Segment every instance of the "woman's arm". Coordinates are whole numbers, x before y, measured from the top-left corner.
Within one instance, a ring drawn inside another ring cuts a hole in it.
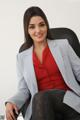
[[[72,67],[73,72],[78,81],[80,81],[80,59],[76,54],[73,49],[69,44],[68,42],[68,48],[67,48],[70,62]]]
[[[17,56],[17,70],[18,82],[19,80],[18,85],[18,91],[14,96],[7,100],[10,102],[16,104],[19,109],[20,109],[29,98],[30,97],[30,93],[28,89],[27,83],[26,83],[23,75],[22,66],[21,60],[19,56],[19,53]]]
[[[19,57],[19,55],[17,55],[17,73],[19,82],[18,83],[18,92],[12,97],[7,100],[5,104],[6,106],[6,112],[5,110],[6,114],[6,119],[9,120],[15,120],[16,119],[24,104],[26,103],[26,108],[27,110],[27,106],[29,101],[30,94],[28,89],[27,84],[25,81],[22,70],[21,61]]]

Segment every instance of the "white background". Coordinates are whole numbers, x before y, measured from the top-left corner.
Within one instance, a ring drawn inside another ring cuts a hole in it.
[[[36,6],[34,5],[41,7],[47,16],[50,26],[51,27],[67,27],[72,29],[77,35],[80,41],[80,38],[80,2],[79,2],[80,0],[0,0],[0,115],[1,115],[5,113],[5,109],[4,102],[10,97],[17,91],[17,84],[16,65],[16,55],[20,46],[23,42],[24,41],[23,24],[23,15],[25,10],[29,7],[33,5]]]

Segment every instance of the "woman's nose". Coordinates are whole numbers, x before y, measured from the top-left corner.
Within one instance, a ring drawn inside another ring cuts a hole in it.
[[[40,32],[40,28],[38,27],[36,27],[36,32]]]

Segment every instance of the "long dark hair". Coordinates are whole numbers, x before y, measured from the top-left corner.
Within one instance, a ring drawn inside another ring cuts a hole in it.
[[[29,8],[25,11],[23,20],[24,30],[24,34],[25,40],[27,47],[28,48],[32,46],[33,42],[33,41],[28,33],[28,27],[30,20],[33,16],[39,16],[43,18],[45,22],[46,26],[47,24],[47,30],[48,28],[47,33],[47,37],[48,39],[50,35],[49,30],[49,24],[46,16],[42,10],[42,9],[36,6],[33,6]]]

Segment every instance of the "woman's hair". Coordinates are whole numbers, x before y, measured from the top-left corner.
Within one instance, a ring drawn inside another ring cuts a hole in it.
[[[32,46],[33,42],[33,41],[28,33],[28,28],[30,20],[33,16],[38,16],[42,17],[42,18],[45,22],[46,26],[47,24],[47,30],[48,28],[47,33],[47,38],[49,38],[49,33],[50,35],[49,30],[49,26],[48,21],[45,14],[44,13],[39,7],[33,6],[29,8],[25,11],[23,20],[24,30],[24,34],[25,40],[27,47],[28,48]]]

